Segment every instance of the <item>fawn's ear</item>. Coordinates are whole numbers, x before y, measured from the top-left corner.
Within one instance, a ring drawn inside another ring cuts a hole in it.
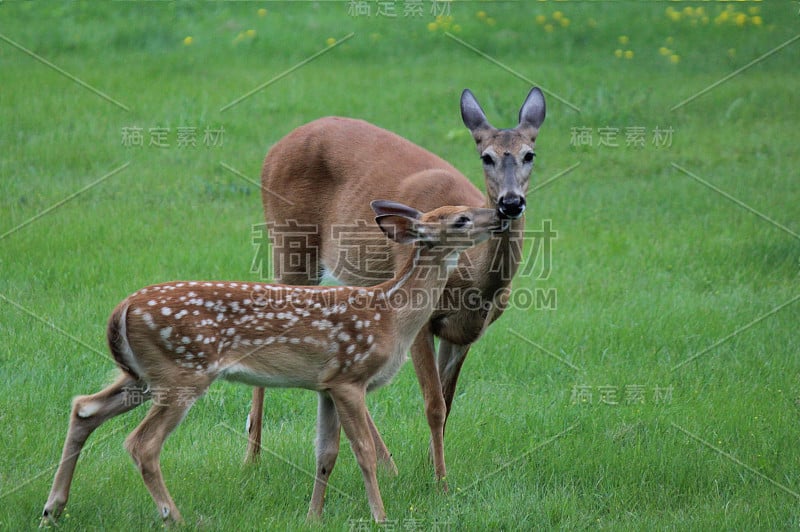
[[[419,211],[400,203],[383,200],[376,200],[371,202],[371,206],[376,215],[375,219],[381,229],[387,237],[396,242],[401,243],[409,243],[418,240],[420,237],[418,230],[419,225],[418,221],[421,215]]]

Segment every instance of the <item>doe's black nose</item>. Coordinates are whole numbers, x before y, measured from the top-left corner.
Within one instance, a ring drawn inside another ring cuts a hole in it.
[[[526,205],[526,201],[524,197],[516,194],[507,194],[498,199],[497,208],[501,216],[512,219],[520,218],[524,212]]]

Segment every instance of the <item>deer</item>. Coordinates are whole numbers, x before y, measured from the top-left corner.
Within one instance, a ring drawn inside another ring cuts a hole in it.
[[[316,474],[307,518],[321,519],[326,487],[338,455],[341,429],[346,433],[362,473],[372,517],[380,523],[387,519],[376,477],[377,452],[365,400],[366,393],[390,382],[405,361],[411,343],[432,313],[460,253],[502,231],[505,224],[494,209],[445,206],[424,213],[400,203],[381,200],[370,202],[377,225],[388,238],[413,250],[394,278],[371,287],[315,287],[221,281],[183,281],[148,286],[133,293],[114,308],[107,325],[108,346],[121,374],[101,392],[74,398],[63,452],[43,514],[43,523],[55,522],[66,506],[77,460],[89,435],[106,421],[152,399],[153,403],[143,420],[124,441],[164,521],[182,522],[182,517],[166,487],[160,470],[160,455],[166,439],[215,380],[223,379],[255,386],[304,388],[318,392]]]
[[[519,111],[518,125],[511,129],[494,129],[470,89],[463,90],[460,101],[462,121],[473,137],[484,170],[485,195],[449,163],[407,139],[365,121],[340,117],[325,117],[296,128],[268,150],[262,169],[262,198],[273,247],[273,268],[275,281],[298,285],[318,285],[326,275],[351,286],[389,279],[406,262],[410,250],[379,238],[376,228],[372,240],[384,257],[382,261],[364,254],[342,262],[348,250],[334,229],[367,216],[367,200],[380,197],[429,209],[449,204],[493,208],[508,222],[503,233],[465,252],[448,280],[441,301],[411,345],[411,356],[424,401],[424,410],[431,433],[429,451],[438,484],[447,492],[444,440],[445,425],[451,409],[461,368],[471,347],[507,308],[511,282],[521,262],[527,190],[535,156],[535,143],[546,113],[544,94],[536,86],[530,90]],[[264,394],[263,389],[255,388],[247,421],[248,438],[247,461],[256,461],[260,453]],[[391,472],[397,469],[379,434],[375,440],[381,451],[381,461]],[[286,238],[303,227],[303,239]],[[435,351],[434,337],[439,339],[438,357]],[[309,203],[303,200],[310,197],[323,199]],[[369,418],[370,427],[375,432],[374,422]]]

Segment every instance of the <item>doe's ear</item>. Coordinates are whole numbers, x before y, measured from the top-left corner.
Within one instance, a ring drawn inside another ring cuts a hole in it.
[[[463,90],[460,103],[462,119],[465,126],[472,132],[473,136],[476,140],[481,136],[477,133],[481,130],[493,127],[489,123],[483,110],[472,92],[468,89]]]
[[[546,112],[546,108],[544,95],[538,87],[533,87],[529,93],[519,112],[519,126],[526,126],[538,129],[545,120]]]

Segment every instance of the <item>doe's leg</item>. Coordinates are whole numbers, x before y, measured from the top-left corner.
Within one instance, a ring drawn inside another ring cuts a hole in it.
[[[440,338],[440,346],[438,359],[439,371],[442,387],[443,396],[446,408],[445,425],[452,407],[452,403],[455,395],[457,381],[462,367],[471,346],[471,344],[463,345],[455,344]]]
[[[299,249],[291,247],[285,248],[278,243],[283,242],[283,236],[275,232],[273,223],[270,227],[270,231],[273,235],[273,261],[275,282],[292,285],[318,285],[320,281],[318,248],[319,250],[319,235],[306,234],[307,241],[301,244]],[[262,433],[264,409],[264,387],[254,387],[250,410],[247,420],[248,441],[245,461],[253,463],[259,461],[262,445]],[[272,199],[265,185],[262,189],[265,205]],[[299,258],[301,263],[295,263],[294,258]],[[291,232],[287,238],[292,237]]]

